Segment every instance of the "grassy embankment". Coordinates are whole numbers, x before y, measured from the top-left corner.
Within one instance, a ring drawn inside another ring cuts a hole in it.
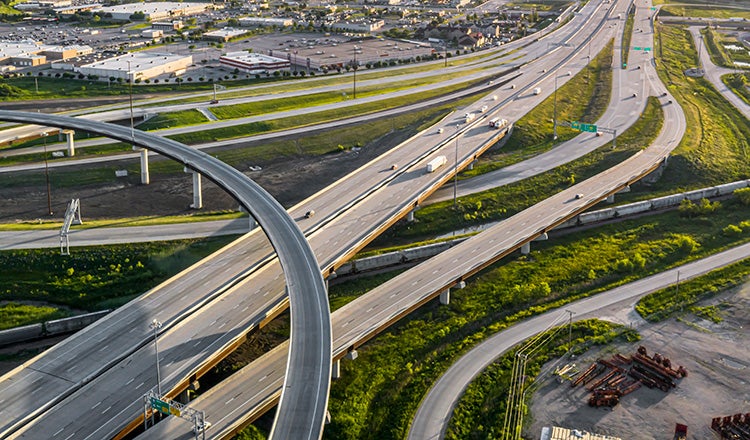
[[[504,423],[510,388],[512,383],[510,373],[513,369],[514,354],[525,342],[515,347],[494,362],[468,386],[456,407],[445,435],[447,440],[498,438],[506,431],[515,432],[512,428],[505,427]],[[574,323],[571,327],[572,342],[571,353],[577,355],[583,354],[587,349],[595,345],[605,345],[620,340],[624,342],[635,342],[641,338],[635,331],[622,326],[594,319]],[[547,342],[539,345],[527,359],[525,372],[526,380],[523,387],[516,387],[516,393],[531,396],[536,387],[535,378],[539,376],[545,363],[562,357],[567,353],[569,333],[566,325],[548,331],[540,335],[538,340]],[[525,418],[529,418],[527,405],[524,401],[521,408]]]
[[[748,105],[750,105],[750,73],[736,73],[722,76],[722,82]]]
[[[625,23],[624,30],[622,38],[621,61],[621,66],[627,66],[630,48],[630,44],[632,39],[632,35],[634,27],[635,6],[631,6],[628,10]]]
[[[715,4],[711,4],[707,5],[706,2],[696,0],[695,5],[675,5],[673,4],[662,7],[660,13],[664,13],[668,15],[684,17],[727,19],[736,17],[750,19],[750,10],[737,8],[720,8]],[[680,2],[675,3],[691,3],[690,1]],[[655,1],[654,4],[658,4],[661,2]]]
[[[707,28],[702,28],[699,33],[703,36],[703,41],[705,45],[705,50],[707,50],[713,63],[718,66],[729,68],[734,67],[728,51],[724,47],[721,34],[713,29]]]
[[[51,308],[30,306],[23,311],[27,316],[35,315],[38,322],[48,319],[48,315],[63,311],[65,307],[90,311],[102,310],[119,306],[173,275],[189,265],[212,253],[235,238],[231,236],[214,238],[83,248],[77,248],[68,256],[61,256],[55,249],[0,251],[0,265],[4,268],[0,273],[0,301],[36,301],[45,303]],[[16,308],[5,306],[0,308],[6,314],[13,313]]]
[[[514,124],[513,133],[500,150],[495,149],[481,157],[474,169],[463,171],[460,178],[467,178],[486,173],[521,161],[537,155],[550,149],[556,144],[571,139],[580,133],[567,127],[558,126],[558,140],[553,142],[553,136],[554,95],[549,97]],[[578,121],[588,123],[595,123],[606,110],[611,96],[613,40],[583,69],[566,83],[558,88],[557,99],[557,121]]]

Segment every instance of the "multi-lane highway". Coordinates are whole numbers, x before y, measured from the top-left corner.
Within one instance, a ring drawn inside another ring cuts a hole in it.
[[[259,186],[235,169],[206,154],[188,147],[175,141],[119,126],[60,116],[8,111],[0,111],[0,119],[17,122],[33,122],[55,127],[73,128],[110,137],[155,150],[206,176],[235,197],[253,216],[267,235],[282,265],[286,269],[285,278],[291,305],[291,330],[295,335],[290,346],[284,391],[277,417],[279,424],[277,438],[319,438],[322,434],[330,385],[331,351],[331,336],[327,289],[318,269],[318,263],[305,237],[296,224],[279,203]],[[10,375],[0,385],[3,396],[21,401],[21,413],[11,414],[3,406],[4,434],[19,428],[23,433],[29,425],[21,426],[37,413],[68,394],[80,391],[91,378],[67,365],[32,361],[22,367],[19,375]],[[22,405],[36,392],[42,392],[41,399],[53,390],[59,390],[52,399],[44,403]],[[137,332],[125,347],[127,353],[129,344],[141,345],[150,331],[145,328],[133,327]],[[148,315],[159,315],[153,310],[143,310],[137,318],[148,320]],[[106,319],[123,329],[127,323],[117,319]],[[113,359],[93,367],[106,368]],[[63,426],[57,433],[69,437]],[[108,343],[114,342],[110,337],[99,342]]]
[[[410,147],[398,149],[375,162],[353,178],[338,183],[317,196],[302,203],[291,213],[310,233],[310,239],[325,272],[362,246],[381,230],[421,200],[455,170],[467,165],[483,147],[482,143],[494,135],[483,125],[466,129],[456,146],[459,166],[452,159],[442,173],[431,176],[422,171],[426,161],[438,154],[453,150],[453,139],[449,130],[444,133],[426,132],[406,144]],[[247,298],[237,298],[236,290],[218,283],[207,288],[202,285],[197,297],[185,300],[191,303],[199,301],[200,312],[187,316],[186,310],[171,310],[179,324],[171,327],[160,337],[160,347],[165,345],[164,374],[166,387],[176,389],[192,377],[197,377],[205,367],[206,359],[231,348],[245,331],[283,308],[283,283],[278,281],[277,269],[270,263],[253,276],[252,284],[258,287],[256,304],[248,304]],[[41,417],[26,432],[54,432],[53,426],[70,426],[78,436],[103,435],[122,426],[122,421],[137,416],[139,391],[129,395],[109,396],[107,390],[126,382],[140,388],[147,380],[153,381],[153,367],[141,359],[147,358],[147,350],[140,350],[102,374],[82,391],[74,394]],[[87,422],[82,420],[70,421],[76,414],[102,407],[114,418],[94,427],[81,425]],[[520,93],[509,90],[496,91],[512,98],[522,96],[529,105],[545,97],[520,95],[537,80],[535,72],[518,81]],[[566,56],[565,50],[558,50],[544,62],[532,67],[541,71],[561,65]],[[246,238],[243,246],[234,247],[233,252],[244,254],[249,261],[259,261],[263,255],[263,244],[252,247],[261,257],[249,255],[245,246],[252,240]],[[587,31],[583,13],[570,24],[576,30],[572,36]],[[364,195],[357,205],[352,205],[342,218],[342,200],[351,200],[357,194]],[[240,285],[247,282],[244,274],[233,273],[230,269],[221,273]],[[301,214],[312,207],[322,216],[306,220]],[[598,192],[592,190],[591,196],[581,200],[583,204],[594,202]],[[190,273],[211,273],[211,278],[217,275],[197,266]],[[603,14],[598,5],[587,5],[588,11]],[[397,172],[390,170],[389,164],[394,162],[404,166]],[[369,188],[366,194],[351,188]],[[436,145],[443,151],[428,153]],[[248,317],[248,310],[262,312]],[[414,149],[423,152],[415,160]],[[362,228],[362,225],[377,225],[370,229]],[[577,202],[567,207],[581,208]],[[228,291],[219,296],[217,289]],[[162,297],[152,292],[148,297]],[[501,103],[506,104],[511,99],[502,99]]]
[[[655,168],[677,144],[679,137],[671,137],[685,129],[680,109],[676,106],[667,114],[668,126],[675,130],[661,136],[657,141],[665,144],[655,146],[636,156],[614,170],[610,170],[533,207],[493,228],[491,234],[484,233],[381,286],[332,314],[334,333],[334,356],[339,359],[348,351],[362,344],[380,330],[431,298],[436,294],[532,239],[547,229],[613,193]],[[200,397],[193,405],[216,415],[213,436],[222,437],[248,419],[242,413],[255,414],[268,406],[277,392],[281,376],[276,373],[280,350],[275,350],[247,367],[224,383],[218,391],[212,390]],[[152,439],[164,436],[179,438],[180,427],[173,421],[165,421],[145,436]],[[224,400],[225,395],[233,395],[231,401]],[[575,194],[585,194],[577,199]]]

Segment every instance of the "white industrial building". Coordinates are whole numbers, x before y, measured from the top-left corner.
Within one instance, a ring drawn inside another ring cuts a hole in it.
[[[136,13],[143,13],[145,21],[157,21],[182,16],[197,15],[215,7],[210,3],[194,3],[172,2],[160,2],[152,3],[148,2],[140,3],[134,3],[103,7],[99,11],[103,13],[109,13],[116,20],[129,20],[132,15]]]
[[[173,76],[182,75],[193,62],[192,55],[181,55],[147,52],[135,52],[76,67],[76,71],[85,75],[94,75],[105,78],[122,78],[134,82],[141,81],[167,74]]]
[[[271,73],[275,71],[289,71],[291,63],[287,60],[257,53],[239,52],[232,52],[220,57],[220,64],[229,69],[238,69],[241,71],[249,73]]]
[[[213,31],[203,33],[202,39],[207,40],[216,41],[227,42],[233,38],[240,37],[247,34],[249,30],[236,29],[225,27],[225,28]]]
[[[244,17],[239,19],[240,26],[246,27],[257,26],[269,26],[286,27],[290,27],[294,25],[294,20],[290,18],[259,17]]]
[[[61,46],[53,45],[43,45],[29,40],[17,42],[15,41],[0,41],[0,65],[11,65],[17,67],[31,67],[45,64],[51,60],[63,60],[72,58],[83,55],[91,54],[94,50],[90,46],[84,45]]]

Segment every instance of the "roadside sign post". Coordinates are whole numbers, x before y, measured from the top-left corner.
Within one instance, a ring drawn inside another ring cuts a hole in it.
[[[144,402],[144,430],[148,429],[148,419],[151,418],[151,426],[154,426],[154,414],[158,412],[166,416],[175,416],[187,420],[193,424],[193,430],[196,440],[205,440],[205,430],[211,425],[205,421],[205,412],[195,410],[185,405],[167,398],[158,394],[151,390],[143,396]]]

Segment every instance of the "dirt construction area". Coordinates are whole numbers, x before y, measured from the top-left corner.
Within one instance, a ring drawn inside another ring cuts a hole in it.
[[[624,343],[590,350],[575,360],[565,359],[555,365],[545,365],[543,376],[537,379],[538,388],[533,397],[531,412],[533,421],[523,438],[538,439],[543,426],[557,426],[617,437],[624,440],[657,439],[672,439],[676,422],[688,425],[688,439],[719,439],[710,427],[712,418],[750,412],[750,281],[743,286],[721,294],[701,304],[717,306],[723,319],[719,324],[686,313],[682,318],[673,318],[661,323],[651,324],[639,319],[632,309],[607,311],[601,318],[633,326],[641,334],[642,340],[631,344]],[[667,393],[643,386],[622,397],[619,404],[612,408],[605,407],[595,408],[588,405],[590,393],[583,385],[572,388],[569,381],[558,382],[558,377],[549,374],[557,365],[572,362],[582,371],[600,358],[609,359],[617,353],[628,356],[636,352],[639,345],[645,346],[650,354],[657,352],[671,359],[673,369],[682,364],[687,370],[688,376],[677,381],[677,386]]]

